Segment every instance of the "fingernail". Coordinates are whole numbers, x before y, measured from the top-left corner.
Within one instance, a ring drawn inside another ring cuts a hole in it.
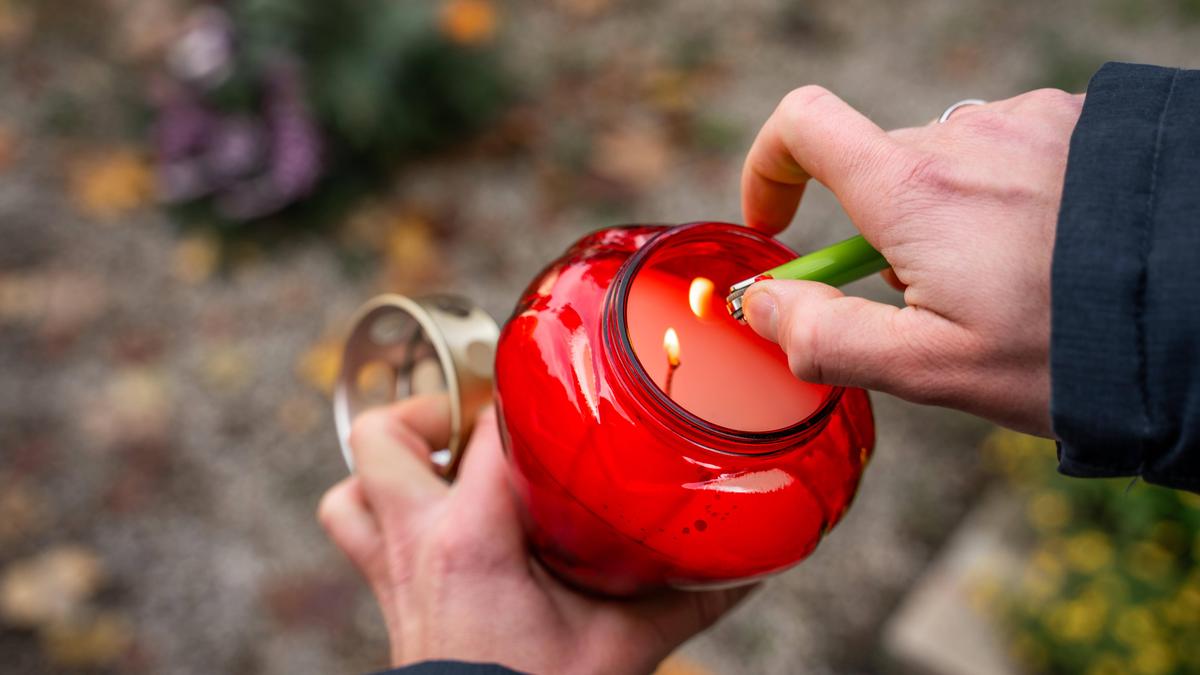
[[[760,284],[755,284],[748,289],[744,298],[744,310],[748,324],[761,336],[772,341],[776,340],[777,309],[774,297],[767,290],[760,288]]]

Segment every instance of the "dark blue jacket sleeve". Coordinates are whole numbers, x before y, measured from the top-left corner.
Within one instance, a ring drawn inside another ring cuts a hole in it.
[[[523,675],[518,672],[496,664],[486,664],[438,660],[440,661],[429,661],[379,673],[376,675]]]
[[[1053,260],[1051,365],[1053,428],[1060,442],[1060,472],[1083,477],[1141,476],[1148,482],[1200,492],[1200,71],[1111,63],[1098,70],[1089,86],[1083,112],[1072,137]]]

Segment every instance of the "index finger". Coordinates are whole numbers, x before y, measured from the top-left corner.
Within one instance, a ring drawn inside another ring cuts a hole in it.
[[[751,148],[743,168],[742,183],[743,214],[748,226],[774,235],[786,227],[794,215],[809,179],[813,177],[832,191],[861,229],[860,218],[901,175],[899,159],[903,149],[879,127],[829,91],[817,86],[805,86],[788,94],[763,126]]]
[[[429,459],[432,450],[444,445],[450,434],[450,416],[448,403],[444,396],[416,397],[384,407],[369,410],[358,416],[352,428],[350,442],[355,460],[356,471],[371,506],[385,518],[390,514],[398,515],[439,500],[448,490],[446,483],[433,472]]]

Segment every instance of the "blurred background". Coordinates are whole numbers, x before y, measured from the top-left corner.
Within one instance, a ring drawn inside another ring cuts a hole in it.
[[[384,667],[387,643],[373,599],[314,522],[316,500],[344,474],[327,402],[347,321],[357,305],[379,291],[465,293],[503,320],[528,279],[585,231],[622,222],[738,221],[740,161],[758,127],[790,88],[823,83],[886,127],[924,124],[961,97],[1000,99],[1043,85],[1082,91],[1095,67],[1111,59],[1200,67],[1200,4],[1197,0],[993,1],[748,0],[735,3],[688,0],[349,0],[0,0],[0,669],[7,673],[353,673]],[[1053,444],[1003,432],[965,416],[876,396],[880,442],[854,509],[809,561],[775,579],[715,629],[685,646],[662,670],[673,673],[1199,673],[1200,499],[1125,481],[1073,481],[1055,476]],[[828,192],[813,188],[784,241],[801,250],[833,243],[854,231]],[[900,300],[875,278],[851,290],[892,303]]]

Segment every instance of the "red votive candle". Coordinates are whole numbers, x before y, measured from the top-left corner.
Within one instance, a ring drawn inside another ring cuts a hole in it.
[[[551,570],[569,582],[604,593],[631,594],[668,586],[690,588],[743,583],[786,568],[804,558],[848,508],[875,440],[869,401],[863,390],[811,384],[794,379],[781,350],[730,318],[723,307],[724,290],[732,283],[796,257],[786,246],[743,227],[719,223],[698,223],[672,228],[644,226],[604,229],[581,240],[530,284],[501,335],[496,360],[497,398],[512,477],[534,553]]]

